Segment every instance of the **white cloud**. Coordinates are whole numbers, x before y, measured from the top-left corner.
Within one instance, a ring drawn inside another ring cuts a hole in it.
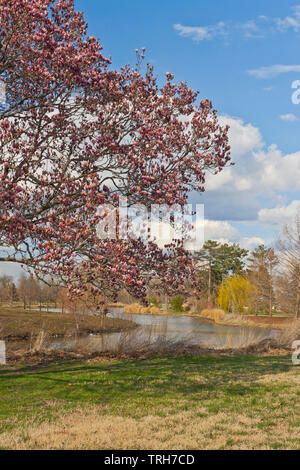
[[[242,237],[236,228],[233,227],[229,222],[223,221],[205,220],[205,240],[215,240],[221,243],[226,243],[230,244],[235,243],[239,243],[242,248],[249,250],[251,250],[258,246],[262,244],[266,244],[265,240],[260,237]]]
[[[206,179],[206,191],[212,191],[217,190],[221,187],[225,187],[232,184],[233,180],[233,176],[232,171],[230,167],[226,167],[221,173],[219,173],[216,175],[209,173],[207,174]]]
[[[190,38],[195,41],[198,42],[205,40],[209,40],[219,35],[226,35],[227,31],[225,23],[220,22],[215,25],[211,26],[184,26],[180,24],[174,24],[173,26],[176,31],[178,31],[179,35],[181,36]]]
[[[263,31],[259,25],[255,20],[250,20],[246,22],[239,24],[236,25],[236,29],[240,30],[244,37],[249,39],[254,38],[260,38],[264,36],[264,32]]]
[[[208,174],[206,188],[209,191],[216,190],[226,186],[231,188],[235,187],[239,191],[247,190],[251,189],[252,184],[247,171],[244,177],[242,174],[238,175],[240,167],[240,160],[245,158],[248,154],[248,164],[252,153],[261,150],[264,144],[259,129],[250,124],[246,124],[240,119],[227,116],[220,116],[220,123],[225,126],[226,125],[230,125],[229,134],[229,140],[231,148],[231,153],[232,161],[238,165],[225,168],[222,172],[217,175]]]
[[[268,17],[264,15],[261,15],[254,19],[250,19],[242,23],[231,21],[226,22],[221,21],[214,25],[188,26],[184,26],[180,24],[174,24],[173,27],[182,36],[190,38],[196,42],[200,42],[204,40],[210,40],[220,35],[227,36],[238,33],[247,38],[260,38],[264,37],[266,33],[280,33],[285,32],[291,29],[295,32],[300,31],[300,5],[299,5],[292,8],[291,14],[283,18],[273,17]]]
[[[291,122],[298,121],[298,119],[294,114],[290,113],[291,114],[286,114],[280,115],[280,119],[286,121]]]
[[[292,8],[293,14],[285,17],[286,18],[276,18],[275,20],[275,24],[278,30],[281,31],[285,31],[291,28],[292,29],[296,32],[298,32],[300,28],[300,6],[298,5],[293,7]]]
[[[205,220],[204,228],[205,240],[215,240],[225,242],[233,242],[239,240],[239,233],[230,223],[225,221]]]
[[[266,147],[258,128],[239,119],[227,116],[221,116],[222,124],[230,124],[229,142],[232,148],[232,159],[237,165],[227,167],[220,173],[216,175],[208,175],[205,193],[201,197],[201,201],[205,206],[205,218],[216,221],[255,222],[265,230],[269,241],[273,238],[269,231],[278,230],[285,215],[289,215],[289,211],[293,212],[294,206],[284,209],[289,192],[300,192],[300,150],[291,154],[285,154],[275,145]],[[268,199],[268,209],[262,209],[262,200]],[[200,202],[195,193],[191,199],[195,203]],[[278,207],[282,209],[277,218]],[[229,236],[219,237],[233,240]],[[245,239],[245,244],[251,243]],[[239,237],[240,242],[243,238]]]
[[[259,215],[259,220],[262,224],[271,225],[281,225],[287,223],[295,218],[296,214],[300,214],[300,200],[295,200],[287,206],[280,206],[270,209],[266,208],[260,210]]]
[[[259,237],[242,237],[240,241],[240,246],[245,249],[248,250],[252,251],[254,248],[260,245],[266,245],[266,243],[264,239]]]
[[[256,180],[257,188],[261,195],[274,193],[276,191],[300,191],[300,151],[290,154],[284,155],[275,145],[271,146],[265,151],[255,154],[255,157],[261,165],[260,174],[252,175]]]
[[[260,79],[263,79],[274,78],[281,74],[285,73],[296,72],[300,72],[300,65],[291,65],[275,64],[277,65],[265,66],[261,67],[257,69],[247,70],[248,74]]]
[[[225,190],[237,192],[252,191],[253,195],[270,195],[277,191],[300,190],[300,151],[290,154],[284,155],[276,145],[272,145],[266,148],[259,129],[250,124],[246,124],[242,120],[226,116],[219,118],[223,125],[227,124],[230,126],[229,137],[229,141],[231,148],[232,161],[236,163],[235,166],[227,168],[217,175],[208,175],[206,187],[208,191]]]
[[[232,117],[224,115],[220,117],[220,123],[223,125],[230,125],[229,133],[229,137],[231,148],[231,152],[232,156],[235,161],[240,157],[252,151],[262,148],[264,144],[262,138],[261,134],[258,128],[249,123],[245,124],[242,119]]]

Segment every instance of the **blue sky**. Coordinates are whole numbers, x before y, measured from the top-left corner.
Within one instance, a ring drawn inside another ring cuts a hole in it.
[[[147,0],[109,0],[75,0],[76,8],[83,11],[89,26],[89,33],[100,39],[105,56],[111,56],[113,67],[117,68],[126,63],[135,63],[135,48],[146,47],[146,59],[154,65],[157,74],[163,79],[167,71],[174,73],[177,81],[187,81],[191,87],[200,91],[201,98],[210,98],[224,123],[231,124],[230,138],[232,147],[232,158],[237,164],[216,177],[208,179],[205,196],[192,195],[191,201],[205,204],[206,221],[206,237],[240,243],[249,249],[260,243],[271,244],[283,225],[300,212],[300,105],[292,104],[293,82],[300,79],[300,0]]]
[[[300,38],[300,1],[259,0],[202,0],[151,0],[112,0],[108,2],[92,0],[76,0],[77,9],[83,10],[89,25],[89,33],[99,38],[104,48],[104,55],[112,57],[113,66],[117,68],[125,63],[135,63],[135,48],[146,47],[146,57],[163,80],[167,71],[174,73],[177,81],[187,81],[191,87],[200,91],[202,97],[211,99],[223,120],[231,125],[232,156],[237,166],[225,170],[224,174],[208,180],[207,191],[204,196],[192,195],[192,202],[204,202],[207,221],[207,237],[240,242],[249,249],[259,242],[271,243],[283,223],[288,222],[300,209],[300,105],[292,104],[292,83],[300,78],[299,42]]]
[[[267,143],[273,143],[276,134],[278,146],[285,152],[292,152],[298,144],[297,128],[298,124],[283,123],[279,117],[283,114],[296,114],[300,119],[300,106],[298,110],[291,102],[291,84],[294,79],[300,79],[300,73],[285,73],[273,78],[257,79],[246,71],[279,64],[292,65],[297,64],[297,52],[299,47],[300,31],[291,26],[287,28],[284,24],[276,24],[276,20],[283,20],[287,17],[295,18],[295,1],[245,0],[243,2],[235,0],[154,0],[150,1],[142,0],[112,0],[108,2],[93,0],[77,0],[76,4],[79,9],[83,10],[88,21],[90,33],[99,37],[104,47],[104,54],[111,55],[115,66],[135,61],[134,48],[145,46],[147,50],[147,60],[153,64],[159,75],[163,77],[166,71],[172,71],[178,80],[187,80],[190,86],[201,91],[201,95],[212,99],[219,112],[239,117],[260,128]],[[211,27],[210,38],[197,41],[196,33],[183,35],[185,30],[175,29],[174,25],[195,28]],[[221,32],[215,32],[219,23],[225,23]],[[298,20],[300,27],[300,14]]]

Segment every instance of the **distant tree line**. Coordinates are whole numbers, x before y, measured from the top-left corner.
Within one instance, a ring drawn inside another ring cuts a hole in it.
[[[292,223],[284,227],[280,236],[272,248],[260,245],[251,251],[244,249],[237,243],[231,244],[210,240],[205,243],[200,251],[194,254],[193,262],[199,279],[200,289],[198,293],[198,309],[218,306],[229,312],[235,313],[266,314],[271,316],[276,313],[289,314],[294,314],[296,318],[300,318],[300,214]],[[84,312],[96,309],[103,309],[109,298],[104,290],[99,294],[90,289],[81,298],[71,300],[66,289],[25,274],[16,281],[11,277],[6,275],[0,276],[0,304],[7,304],[21,303],[24,308],[57,306],[65,310],[79,309]],[[171,308],[176,311],[181,311],[184,307],[184,303],[196,298],[194,290],[187,281],[185,291],[173,298],[166,297],[161,280],[152,279],[148,284],[148,303]],[[127,303],[136,301],[124,288],[117,300]]]
[[[50,305],[56,306],[61,295],[61,289],[56,286],[47,284],[30,276],[23,275],[16,281],[10,276],[4,274],[0,276],[0,301],[1,305],[6,304],[12,305],[19,302],[25,309],[33,306],[46,307]]]
[[[250,251],[241,248],[239,244],[228,244],[210,240],[206,242],[201,250],[195,254],[195,262],[202,285],[201,298],[206,307],[221,306],[224,310],[234,313],[245,313],[268,314],[272,316],[274,312],[294,314],[296,318],[300,318],[300,216],[297,216],[293,222],[284,227],[280,236],[272,248],[261,245]]]

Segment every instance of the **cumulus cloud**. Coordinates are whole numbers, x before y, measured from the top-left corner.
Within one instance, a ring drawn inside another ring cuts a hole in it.
[[[231,241],[231,242],[239,240],[239,234],[237,230],[228,222],[224,221],[212,220],[207,220],[206,218],[204,225],[204,230],[205,240],[216,240],[225,242]]]
[[[275,145],[267,147],[263,141],[259,129],[250,124],[246,124],[241,120],[226,116],[221,117],[222,124],[230,124],[229,140],[231,147],[232,160],[237,164],[226,169],[218,175],[208,175],[207,180],[207,191],[219,190],[233,192],[251,192],[251,194],[257,196],[262,195],[271,195],[278,191],[300,190],[300,151],[290,154],[284,155],[280,149]]]
[[[251,251],[255,249],[255,247],[262,245],[266,245],[266,241],[263,238],[259,237],[243,237],[240,239],[240,243],[241,247],[247,250]]]
[[[224,115],[220,117],[220,121],[222,125],[230,125],[229,136],[231,148],[231,152],[232,156],[235,160],[244,155],[252,151],[257,150],[263,147],[264,145],[261,134],[258,128],[249,123],[244,123],[242,119],[232,117]]]
[[[259,220],[262,224],[271,225],[281,225],[289,222],[293,220],[296,216],[300,214],[300,200],[293,200],[289,205],[285,206],[280,206],[273,208],[264,208],[259,211]]]
[[[221,243],[225,243],[232,244],[238,242],[243,249],[252,250],[258,246],[266,243],[264,239],[260,237],[242,237],[238,230],[228,222],[224,221],[206,220],[204,225],[205,235],[205,240],[215,240]]]
[[[237,118],[221,116],[222,124],[230,124],[229,142],[232,148],[232,160],[237,164],[226,168],[219,174],[207,176],[206,192],[202,195],[191,194],[191,203],[203,203],[205,207],[205,216],[208,220],[223,222],[236,222],[250,224],[256,223],[261,237],[261,228],[266,233],[266,237],[270,241],[284,222],[298,210],[297,203],[292,203],[290,207],[285,207],[287,197],[296,199],[292,193],[300,192],[300,150],[290,154],[284,154],[275,144],[267,147],[258,128]],[[219,234],[219,238],[231,241],[237,240],[246,247],[262,243],[263,239],[257,240],[253,238],[244,238],[235,232],[229,236],[223,224],[218,225],[227,235]],[[210,233],[209,238],[217,238],[218,233]],[[268,209],[264,209],[262,204],[268,204]]]
[[[252,177],[257,177],[257,188],[261,195],[267,194],[271,194],[277,191],[300,191],[300,151],[290,154],[284,155],[274,144],[266,150],[255,154],[254,157],[261,166],[260,174],[252,175]]]
[[[250,250],[254,249],[257,245],[266,244],[264,239],[260,237],[243,237],[240,233],[232,224],[227,221],[217,220],[211,220],[206,218],[203,220],[198,220],[193,224],[198,235],[196,240],[184,240],[184,248],[191,251],[198,251],[203,245],[204,241],[210,240],[214,240],[220,243],[226,243],[230,244],[239,243],[241,247]],[[159,223],[152,223],[152,227],[157,235],[154,238],[160,248],[162,248],[171,243],[173,237],[177,238],[174,231],[170,225],[164,222]]]

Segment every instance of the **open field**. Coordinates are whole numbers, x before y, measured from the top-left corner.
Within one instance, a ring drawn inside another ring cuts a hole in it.
[[[91,333],[114,332],[131,328],[136,326],[134,322],[120,319],[100,317],[88,315],[83,315],[63,314],[55,312],[42,312],[30,310],[25,310],[21,308],[0,308],[0,339],[5,340],[27,340],[31,338],[35,338],[42,330],[46,332],[48,337],[58,337],[71,336],[76,333],[78,335],[83,335]]]
[[[159,358],[135,361],[96,361],[64,363],[59,365],[28,367],[21,365],[0,367],[0,449],[59,449],[63,448],[80,449],[96,448],[101,449],[300,449],[300,367],[292,366],[291,357],[209,356],[195,357]]]

